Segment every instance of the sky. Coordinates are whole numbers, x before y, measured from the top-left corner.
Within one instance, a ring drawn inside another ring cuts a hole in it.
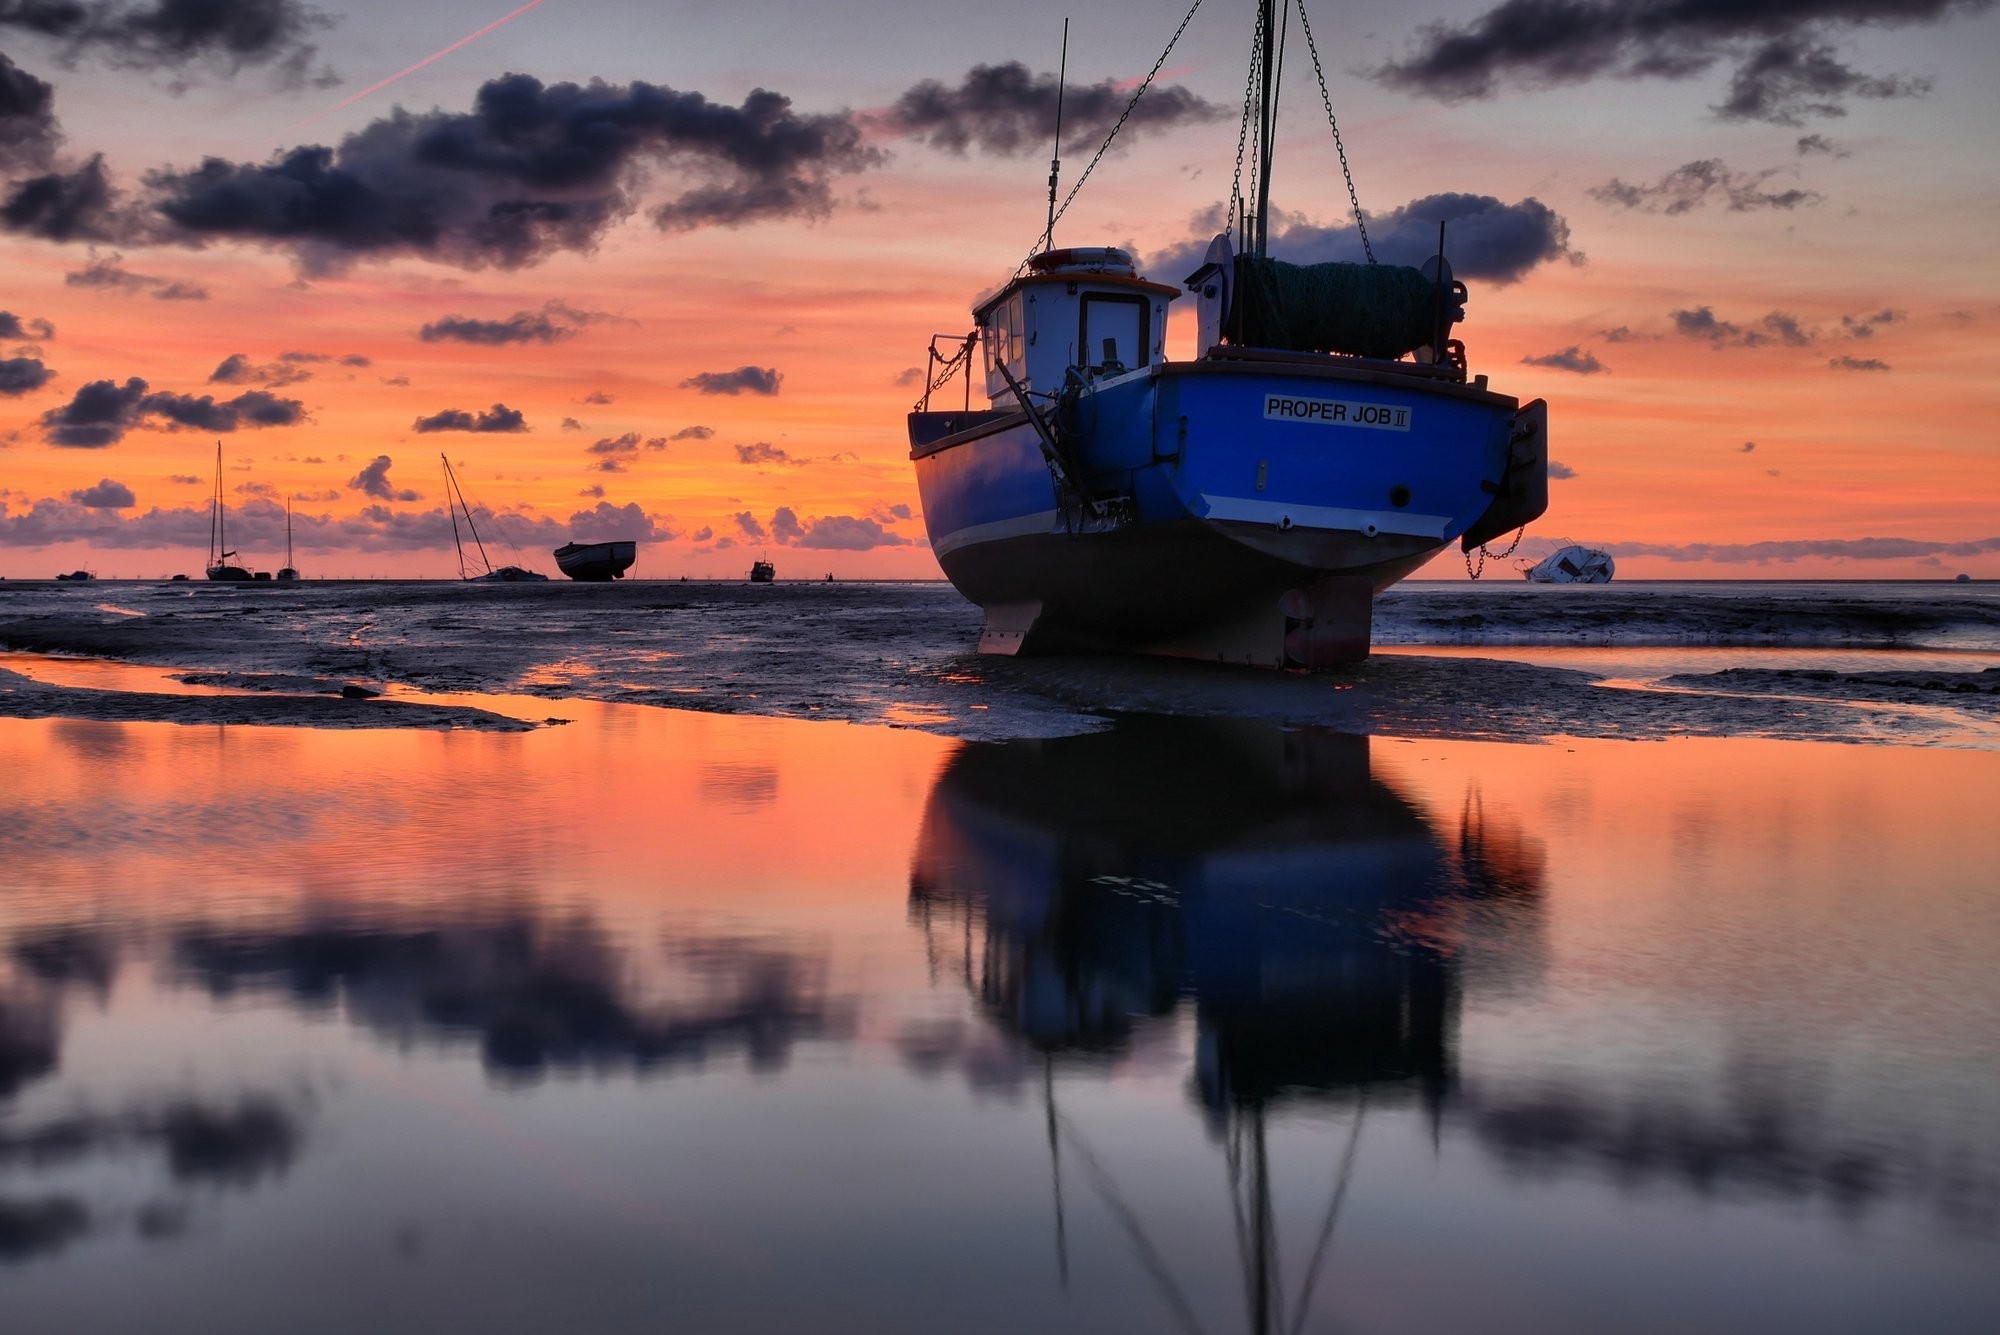
[[[761,555],[787,576],[935,578],[903,432],[933,334],[963,335],[973,301],[1005,280],[1041,233],[1064,2],[713,5],[651,1],[0,0],[0,577],[200,575],[219,440],[231,546],[259,570],[283,564],[288,497],[297,565],[307,577],[456,575],[441,456],[448,454],[496,555],[554,571],[547,550],[568,539],[640,538],[639,577],[738,577]],[[1305,8],[1375,253],[1415,261],[1442,217],[1471,298],[1460,336],[1495,390],[1551,403],[1552,500],[1520,554],[1575,540],[1612,551],[1625,578],[2000,578],[2000,382],[1985,354],[2000,332],[2000,161],[1989,140],[2000,119],[2000,10],[1981,0],[1310,0]],[[1057,244],[1129,246],[1150,276],[1176,283],[1227,205],[1255,0],[1204,0],[1131,118],[1056,227]],[[1291,11],[1273,198],[1273,254],[1298,261],[1363,257],[1297,10]],[[1070,16],[1062,185],[1067,193],[1183,18],[1185,1],[1108,0]],[[1168,356],[1192,354],[1192,307],[1173,314]],[[1465,577],[1455,544],[1420,576]]]

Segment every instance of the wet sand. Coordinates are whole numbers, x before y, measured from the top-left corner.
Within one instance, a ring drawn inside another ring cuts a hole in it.
[[[1917,586],[1644,586],[1553,590],[1531,586],[1405,586],[1379,600],[1374,657],[1351,668],[1307,674],[1129,657],[1000,659],[973,653],[981,615],[946,585],[680,584],[497,586],[311,583],[283,588],[139,584],[11,586],[0,592],[0,648],[22,655],[79,656],[176,669],[178,683],[221,685],[230,693],[175,697],[175,681],[145,689],[91,689],[23,656],[0,683],[0,715],[285,723],[321,727],[508,727],[532,725],[559,711],[518,704],[491,711],[426,699],[447,693],[577,699],[911,727],[965,740],[1064,735],[1093,730],[1118,713],[1155,713],[1247,719],[1361,732],[1489,738],[1727,736],[1988,746],[2000,740],[2000,608],[1993,591]],[[1707,650],[1700,672],[1681,670],[1649,649]],[[381,700],[328,700],[344,686],[382,692]]]

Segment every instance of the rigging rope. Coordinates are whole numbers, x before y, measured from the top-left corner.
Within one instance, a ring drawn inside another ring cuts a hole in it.
[[[1063,216],[1160,71],[1203,1],[1194,0],[1192,4],[1148,74],[1135,91],[1123,111],[1058,209],[1051,215],[1044,236],[1052,244],[1053,227]],[[1016,274],[1023,272],[1035,253],[1031,251],[1017,267]]]

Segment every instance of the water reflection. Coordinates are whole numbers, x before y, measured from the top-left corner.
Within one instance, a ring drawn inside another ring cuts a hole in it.
[[[245,992],[277,994],[307,1012],[340,1008],[348,1018],[385,1037],[475,1042],[490,1073],[514,1081],[567,1070],[652,1072],[704,1063],[739,1051],[754,1070],[782,1070],[799,1041],[839,1037],[848,1025],[853,1004],[829,995],[823,959],[803,947],[777,940],[707,935],[680,936],[663,943],[653,967],[639,968],[607,931],[590,919],[522,910],[496,917],[425,915],[410,921],[322,921],[271,928],[207,924],[181,927],[174,936],[177,974],[219,999]]]
[[[1107,734],[962,749],[940,777],[925,812],[911,874],[911,912],[934,963],[951,964],[1001,1030],[1041,1053],[1059,1270],[1069,1280],[1062,1170],[1066,1155],[1121,1227],[1164,1304],[1192,1329],[1197,1305],[1091,1142],[1059,1108],[1053,1060],[1091,1062],[1138,1048],[1190,1009],[1195,1027],[1189,1089],[1225,1159],[1249,1329],[1264,1335],[1309,1312],[1350,1185],[1367,1106],[1416,1103],[1435,1125],[1453,1089],[1463,936],[1453,926],[1483,900],[1507,902],[1518,930],[1535,931],[1544,867],[1534,844],[1469,816],[1449,841],[1428,815],[1371,772],[1368,738],[1228,723],[1133,718]],[[1292,1102],[1351,1108],[1337,1173],[1300,1280],[1283,1282],[1266,1113]],[[924,1070],[943,1064],[941,1034],[905,1036],[905,1057]],[[996,1084],[991,1056],[976,1039],[962,1044],[974,1084]]]
[[[1116,1052],[1135,1042],[1135,1030],[1191,1006],[1198,1029],[1193,1091],[1210,1111],[1373,1086],[1381,1096],[1413,1096],[1435,1110],[1452,1083],[1454,1029],[1461,988],[1454,962],[1467,944],[1457,925],[1484,900],[1504,901],[1515,934],[1534,934],[1543,868],[1538,847],[1512,832],[1494,832],[1470,813],[1448,840],[1432,818],[1371,772],[1368,738],[1207,721],[1141,718],[1099,735],[961,749],[940,777],[925,813],[911,875],[911,910],[934,961],[957,960],[965,982],[1003,1027],[1037,1049],[1067,1053]]]

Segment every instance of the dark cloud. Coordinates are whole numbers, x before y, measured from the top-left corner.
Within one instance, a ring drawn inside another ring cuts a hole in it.
[[[422,495],[412,490],[398,490],[388,478],[388,471],[392,465],[391,456],[378,455],[346,484],[349,488],[361,490],[364,494],[380,500],[407,502],[420,500]]]
[[[831,550],[864,551],[880,547],[911,545],[909,539],[888,531],[874,518],[837,515],[811,519],[805,523],[803,532],[788,540],[790,545],[803,548]]]
[[[714,537],[714,531],[712,527],[704,526],[690,534],[692,540],[698,543],[705,543],[711,541]]]
[[[323,12],[294,0],[156,0],[139,4],[104,2],[87,5],[76,0],[0,0],[0,28],[13,28],[60,41],[62,62],[71,65],[88,56],[114,68],[171,74],[178,88],[197,67],[232,76],[247,68],[266,68],[280,87],[329,86],[338,79],[326,69],[312,69],[317,53],[309,38],[333,23]]]
[[[0,358],[0,395],[18,396],[40,389],[53,378],[54,372],[39,359],[31,357]]]
[[[907,521],[913,518],[913,512],[910,506],[904,503],[895,503],[887,507],[890,514],[895,518],[899,520]]]
[[[1683,336],[1708,341],[1716,348],[1733,347],[1751,348],[1770,345],[1807,346],[1816,340],[1816,333],[1805,329],[1795,317],[1783,312],[1772,312],[1763,317],[1757,328],[1745,328],[1718,318],[1710,307],[1704,306],[1670,312],[1677,333]]]
[[[1873,314],[1853,315],[1842,315],[1841,322],[1844,330],[1851,338],[1862,339],[1871,338],[1878,327],[1899,322],[1904,318],[1902,314],[1892,309],[1884,309]]]
[[[56,328],[46,319],[20,317],[9,311],[0,310],[0,339],[26,339],[46,341],[55,338]]]
[[[160,300],[208,300],[209,293],[197,285],[132,272],[123,268],[123,255],[113,254],[106,256],[92,256],[83,270],[65,274],[65,285],[115,291],[135,295],[145,294]]]
[[[10,172],[47,168],[62,137],[53,109],[53,86],[20,68],[4,52],[0,52],[0,171]],[[0,3],[0,22],[4,22],[6,8]]]
[[[1548,476],[1552,480],[1567,480],[1575,478],[1577,474],[1575,470],[1569,466],[1558,461],[1551,459],[1547,465]]]
[[[1520,280],[1541,263],[1561,259],[1581,264],[1583,256],[1570,248],[1570,231],[1564,219],[1534,197],[1509,205],[1492,196],[1446,193],[1420,198],[1386,214],[1366,216],[1374,254],[1383,263],[1418,265],[1437,254],[1439,222],[1447,223],[1446,252],[1456,277],[1504,285]],[[1357,231],[1350,225],[1325,226],[1281,219],[1272,232],[1270,250],[1274,256],[1295,264],[1362,260],[1364,253]],[[1199,267],[1214,227],[1204,219],[1189,240],[1149,257],[1148,270],[1175,280]]]
[[[735,514],[734,520],[739,530],[748,538],[759,541],[767,540],[769,534],[764,525],[749,510]]]
[[[1858,358],[1850,356],[1842,356],[1829,360],[1829,368],[1841,370],[1886,372],[1892,369],[1890,365],[1877,358]]]
[[[614,507],[609,501],[599,501],[595,508],[572,513],[569,521],[571,534],[575,540],[584,542],[619,540],[654,541],[673,541],[680,535],[662,519],[650,516],[636,502]]]
[[[198,485],[206,480],[198,475],[170,474],[168,480],[174,484],[183,485]]]
[[[1822,134],[1816,133],[1798,137],[1795,146],[1798,156],[1822,155],[1839,158],[1851,156],[1850,152]]]
[[[560,429],[564,431],[582,431],[586,429],[581,421],[573,417],[565,416],[560,422]]]
[[[1537,87],[1577,83],[1600,77],[1683,80],[1702,75],[1720,63],[1733,67],[1727,98],[1714,112],[1725,119],[1754,119],[1793,125],[1808,115],[1841,115],[1848,99],[1915,96],[1928,89],[1924,80],[1866,75],[1841,64],[1827,38],[1844,30],[1929,24],[1988,8],[1988,0],[1505,0],[1463,27],[1438,23],[1424,29],[1412,54],[1372,71],[1372,77],[1391,86],[1449,101],[1491,96],[1502,85]]]
[[[1610,329],[1600,331],[1600,336],[1608,343],[1617,344],[1641,341],[1642,336],[1635,334],[1629,327],[1621,325]]]
[[[1524,364],[1568,371],[1586,375],[1599,373],[1606,370],[1592,352],[1581,350],[1579,346],[1571,345],[1563,350],[1539,356],[1525,356],[1521,359]]]
[[[41,424],[48,441],[55,446],[78,448],[101,448],[117,442],[129,428],[137,424],[141,404],[150,388],[145,380],[134,377],[127,380],[122,386],[111,380],[92,381],[79,388],[68,404],[43,414]]]
[[[892,382],[895,386],[907,388],[919,385],[924,382],[924,370],[919,367],[910,367],[899,372],[893,377]]]
[[[602,438],[586,448],[587,453],[602,455],[620,455],[636,453],[641,447],[654,451],[665,450],[668,441],[663,437],[642,438],[637,432],[628,432],[613,438]]]
[[[1656,544],[1623,542],[1616,544],[1617,557],[1654,556],[1677,562],[1703,562],[1762,564],[1814,558],[1850,559],[1867,561],[1917,558],[1927,556],[1973,556],[2000,551],[2000,537],[1958,542],[1951,541],[1869,537],[1854,539],[1778,540],[1743,544]]]
[[[282,398],[261,390],[248,391],[226,401],[162,391],[151,392],[147,381],[134,377],[120,385],[108,379],[90,382],[79,389],[68,404],[44,413],[40,421],[50,444],[88,449],[109,446],[150,417],[162,419],[166,430],[189,428],[226,433],[239,429],[293,425],[305,420],[304,405],[297,400]]]
[[[713,428],[703,425],[691,425],[675,431],[668,439],[673,440],[706,440],[712,438],[715,433]]]
[[[313,373],[300,363],[308,359],[289,353],[274,362],[259,365],[251,362],[245,354],[230,354],[209,376],[210,383],[239,384],[255,384],[271,387],[279,387],[310,379]]]
[[[224,402],[207,395],[198,396],[161,392],[149,393],[139,406],[141,414],[165,418],[170,430],[181,427],[213,432],[231,432],[243,427],[268,427],[294,425],[306,419],[304,406],[299,400],[283,398],[261,390],[250,390]]]
[[[800,523],[794,510],[789,507],[779,507],[774,513],[771,523],[771,534],[776,541],[782,544],[791,544],[804,535],[804,527]]]
[[[1756,441],[1746,441],[1740,448],[1739,452],[1746,453],[1753,453],[1757,447]]]
[[[159,170],[146,178],[152,206],[190,245],[229,237],[289,248],[308,272],[333,272],[360,258],[419,257],[471,269],[531,266],[559,251],[588,252],[612,223],[632,213],[644,186],[668,167],[680,192],[652,212],[657,226],[674,230],[823,215],[831,210],[831,179],[881,161],[849,114],[801,115],[782,95],[758,88],[736,108],[647,82],[546,85],[526,74],[510,74],[481,86],[471,113],[395,111],[344,138],[336,149],[312,144],[288,150],[258,165],[211,158],[192,170]]]
[[[475,415],[463,410],[444,410],[428,417],[420,417],[412,424],[418,433],[454,431],[481,433],[517,433],[529,430],[522,412],[496,402],[491,409]]]
[[[1722,201],[1730,211],[1746,212],[1767,209],[1790,210],[1823,202],[1824,197],[1817,192],[1796,188],[1777,191],[1764,190],[1764,183],[1781,170],[1776,168],[1755,172],[1733,172],[1719,158],[1693,161],[1671,170],[1651,185],[1634,184],[1615,178],[1588,191],[1595,200],[1624,207],[1676,216],[1699,208],[1713,199]]]
[[[55,242],[92,241],[116,241],[142,234],[142,224],[121,208],[100,153],[71,170],[54,170],[18,181],[0,206],[0,229]]]
[[[971,149],[1005,155],[1047,152],[1054,136],[1059,88],[1055,74],[1034,74],[1019,62],[974,66],[956,87],[928,79],[908,89],[879,119],[887,129],[961,156]],[[1067,150],[1088,149],[1099,143],[1131,101],[1133,87],[1108,79],[1093,85],[1070,84],[1060,89]],[[1218,121],[1234,112],[1178,86],[1155,85],[1133,106],[1123,133]]]
[[[604,457],[592,465],[593,470],[608,473],[624,473],[628,471],[626,466],[618,457]]]
[[[733,447],[740,464],[769,464],[800,465],[803,461],[793,459],[786,451],[767,442],[758,442],[750,444],[740,444]]]
[[[136,497],[130,488],[121,482],[106,478],[94,486],[69,493],[70,500],[85,507],[96,509],[124,509],[136,506]]]
[[[599,483],[579,490],[578,496],[586,498],[601,498],[605,496],[605,488]]]
[[[783,375],[775,369],[746,365],[731,371],[699,373],[680,382],[681,388],[692,388],[703,394],[714,395],[736,395],[744,393],[763,395],[778,394]]]
[[[604,313],[578,310],[556,299],[547,303],[541,311],[521,311],[505,320],[485,320],[453,315],[422,326],[418,336],[425,342],[456,341],[485,346],[534,343],[549,344],[570,338],[587,326],[617,318]]]
[[[580,401],[585,404],[599,406],[606,406],[611,404],[615,401],[613,396],[607,392],[598,389],[583,397]]]
[[[57,1252],[89,1232],[92,1226],[89,1211],[80,1201],[68,1196],[48,1196],[35,1199],[0,1198],[0,1261],[19,1261],[30,1257]]]

